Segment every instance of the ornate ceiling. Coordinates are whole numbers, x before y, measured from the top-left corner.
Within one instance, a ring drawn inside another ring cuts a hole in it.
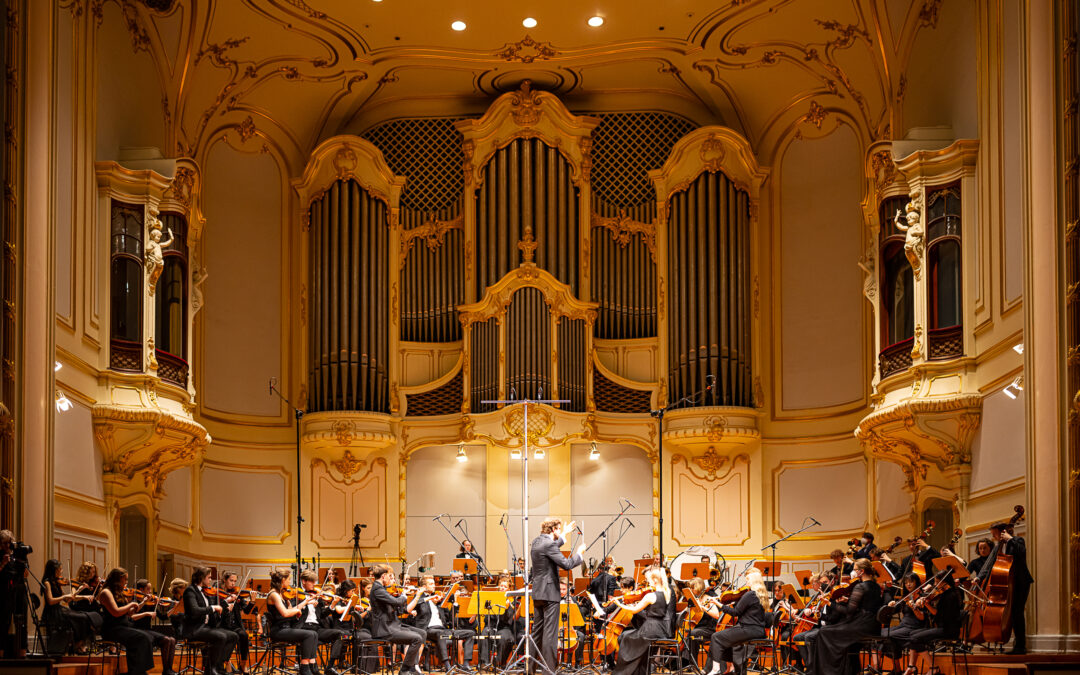
[[[78,12],[86,1],[93,16],[102,17],[108,4],[119,4],[135,49],[151,54],[160,78],[169,145],[175,154],[201,157],[212,139],[225,132],[234,143],[267,145],[298,170],[319,141],[339,133],[358,133],[383,120],[404,116],[480,114],[497,94],[517,87],[523,78],[558,94],[572,109],[584,111],[660,109],[682,114],[702,124],[720,123],[741,131],[766,163],[784,137],[827,133],[838,123],[852,126],[865,145],[903,127],[897,119],[906,84],[904,72],[916,33],[937,24],[940,0],[736,0],[729,2],[686,0],[657,2],[546,0],[507,10],[507,3],[490,0],[382,0],[72,0]],[[585,23],[593,13],[605,17],[605,25],[594,29]],[[451,31],[450,22],[461,19],[469,25],[464,32]],[[526,30],[520,21],[531,14],[540,24]]]

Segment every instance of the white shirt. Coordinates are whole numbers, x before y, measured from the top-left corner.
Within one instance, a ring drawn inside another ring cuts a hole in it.
[[[312,604],[305,607],[305,612],[304,619],[302,623],[318,623],[318,619],[316,611],[316,606]]]
[[[430,628],[436,628],[443,627],[439,607],[433,600],[429,599],[425,601],[428,603],[430,611],[430,618],[427,627]]]

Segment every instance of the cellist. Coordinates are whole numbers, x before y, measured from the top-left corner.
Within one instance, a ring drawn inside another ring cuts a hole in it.
[[[1001,522],[990,525],[990,532],[999,555],[1012,555],[1012,564],[1011,568],[1014,585],[1011,591],[1011,615],[1014,644],[1008,654],[1018,655],[1026,653],[1026,634],[1025,609],[1031,586],[1035,582],[1029,571],[1026,559],[1026,546],[1024,538],[1015,536],[1010,532],[1011,528],[1010,523]],[[985,564],[979,576],[981,579],[993,566],[995,556],[992,555]]]

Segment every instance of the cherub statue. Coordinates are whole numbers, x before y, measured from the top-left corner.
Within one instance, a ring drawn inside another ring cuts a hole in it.
[[[150,294],[152,295],[156,287],[156,283],[163,269],[164,261],[162,250],[172,244],[173,240],[171,229],[168,230],[168,240],[161,242],[162,221],[155,215],[151,213],[150,218],[149,239],[145,248],[145,261],[146,269],[150,276],[149,283]]]
[[[205,267],[200,269],[196,268],[192,274],[192,313],[193,315],[199,311],[203,305],[203,295],[201,286],[208,276],[208,273]]]
[[[920,195],[918,191],[912,191],[909,196],[909,201],[905,207],[906,215],[905,214],[906,225],[901,223],[901,212],[898,208],[894,217],[894,226],[900,231],[906,233],[904,248],[906,256],[916,276],[919,276],[923,254],[925,234],[922,224],[920,202]]]

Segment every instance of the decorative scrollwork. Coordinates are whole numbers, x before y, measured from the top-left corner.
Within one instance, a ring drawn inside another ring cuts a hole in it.
[[[625,209],[620,209],[618,217],[605,217],[592,213],[592,227],[600,227],[608,229],[611,233],[612,240],[619,244],[621,248],[626,248],[634,235],[640,235],[650,254],[652,261],[656,264],[656,229],[654,223],[646,223],[635,220],[626,215]]]
[[[464,218],[463,214],[451,220],[444,220],[426,221],[422,225],[403,231],[401,235],[400,250],[400,264],[403,266],[413,246],[417,240],[422,240],[430,252],[434,251],[444,244],[446,233],[452,230],[464,231]]]
[[[331,466],[339,472],[345,480],[350,479],[353,475],[362,470],[367,464],[366,460],[362,460],[355,458],[349,450],[346,450],[343,457],[339,460],[332,461]]]
[[[521,41],[514,43],[508,43],[494,55],[507,61],[517,61],[523,63],[531,63],[538,60],[549,60],[560,53],[549,43],[540,43],[527,34]]]

